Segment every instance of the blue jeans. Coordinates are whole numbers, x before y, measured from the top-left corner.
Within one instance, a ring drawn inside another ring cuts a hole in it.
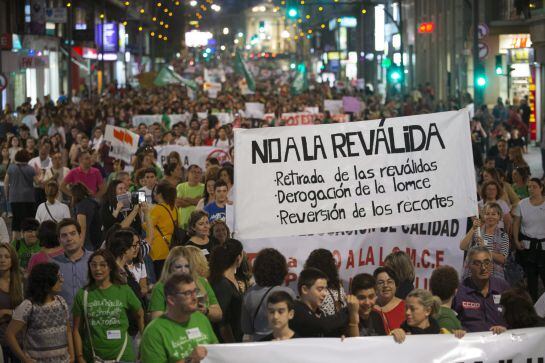
[[[7,200],[7,196],[5,194],[5,190],[4,186],[0,186],[0,211],[3,212],[11,213],[11,207]]]

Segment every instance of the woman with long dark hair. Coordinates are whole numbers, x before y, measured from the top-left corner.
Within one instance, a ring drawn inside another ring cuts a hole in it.
[[[88,188],[82,182],[78,182],[71,185],[70,189],[72,196],[71,206],[73,210],[73,214],[81,227],[81,234],[85,239],[84,246],[85,250],[94,251],[99,248],[102,241],[102,236],[100,216],[98,203],[92,198]]]
[[[51,263],[42,263],[35,266],[31,272],[27,284],[26,299],[16,308],[6,333],[6,337],[11,348],[21,361],[71,362],[74,358],[73,342],[70,324],[70,313],[68,305],[62,297],[58,295],[61,289],[64,280],[57,264]],[[24,330],[24,350],[19,343],[17,337]]]
[[[148,209],[147,203],[141,203],[134,205],[129,209],[124,208],[124,204],[116,199],[121,195],[127,194],[128,192],[126,184],[119,180],[112,180],[108,185],[100,210],[101,219],[104,229],[102,230],[107,231],[115,223],[120,223],[121,228],[125,228],[132,227],[140,236],[142,233],[142,225],[146,220]],[[141,214],[144,218],[144,221],[141,220]]]
[[[129,319],[135,319],[137,323],[139,332],[143,333],[144,323],[144,315],[141,303],[130,287],[125,283],[121,276],[114,256],[108,250],[98,250],[90,256],[88,263],[89,273],[88,284],[77,292],[74,303],[73,312],[74,330],[73,328],[75,352],[78,362],[98,361],[99,359],[132,362],[136,361],[136,356],[133,350],[128,331],[129,327]]]
[[[517,288],[512,288],[502,293],[500,303],[503,309],[502,313],[508,329],[518,329],[538,327],[545,327],[545,319],[537,314],[531,297],[525,289]]]
[[[311,252],[304,265],[304,268],[317,268],[328,276],[327,294],[320,307],[326,316],[336,315],[342,308],[347,306],[346,295],[339,276],[335,260],[331,252],[325,249],[316,249]]]
[[[14,310],[23,300],[23,276],[19,264],[18,256],[16,251],[10,244],[0,244],[0,343],[2,347],[4,362],[16,362],[18,358],[14,354],[9,347],[5,339],[5,332],[11,319]]]
[[[243,334],[241,327],[242,292],[237,281],[235,274],[243,259],[243,246],[239,241],[230,239],[226,241],[223,245],[215,247],[210,258],[210,275],[209,280],[215,293],[222,311],[223,315],[222,321],[215,326],[216,334],[221,342],[226,343],[241,342]]]

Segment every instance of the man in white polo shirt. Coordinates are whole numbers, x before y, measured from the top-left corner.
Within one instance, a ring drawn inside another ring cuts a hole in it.
[[[45,184],[45,192],[47,200],[39,205],[36,214],[36,219],[41,223],[46,220],[50,220],[56,223],[66,218],[70,218],[70,212],[68,206],[56,199],[59,191],[59,187],[56,181],[51,180]]]

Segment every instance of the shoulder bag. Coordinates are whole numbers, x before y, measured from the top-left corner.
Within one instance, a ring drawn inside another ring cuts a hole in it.
[[[88,297],[88,290],[84,288],[83,297],[83,308],[84,312],[85,324],[87,328],[87,333],[89,337],[89,342],[91,347],[93,363],[113,363],[120,362],[123,355],[127,346],[128,334],[126,331],[125,335],[125,339],[122,347],[120,352],[115,360],[105,360],[97,356],[94,349],[90,327],[88,319],[87,307]]]
[[[178,226],[177,219],[177,209],[176,212],[176,221],[172,216],[170,212],[167,207],[160,203],[159,206],[163,207],[167,212],[173,224],[173,233],[169,242],[166,237],[161,230],[158,225],[154,225],[159,232],[164,241],[169,245],[169,250],[175,247],[184,245],[186,239],[186,235],[185,231]]]

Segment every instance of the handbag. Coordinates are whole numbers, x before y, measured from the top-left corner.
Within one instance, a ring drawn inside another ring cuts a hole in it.
[[[87,308],[88,296],[88,290],[84,288],[83,297],[83,308],[84,312],[85,324],[87,328],[87,333],[89,337],[89,342],[91,347],[93,363],[113,363],[120,362],[126,348],[128,339],[128,333],[125,333],[125,339],[122,347],[120,352],[115,360],[105,360],[99,357],[95,354],[94,345],[93,347],[92,337],[88,320]]]
[[[45,203],[44,201],[44,205],[45,207],[47,212],[51,218],[53,222],[57,223],[58,222],[52,215],[47,205],[47,200]]]
[[[173,231],[169,242],[166,237],[161,230],[158,225],[155,225],[156,229],[158,230],[162,237],[165,242],[169,245],[169,250],[177,246],[181,246],[185,244],[186,239],[186,234],[184,230],[180,228],[172,216],[170,212],[166,206],[159,204],[159,206],[163,207],[167,212],[173,224]],[[176,219],[178,218],[177,213],[178,213],[176,209]]]

